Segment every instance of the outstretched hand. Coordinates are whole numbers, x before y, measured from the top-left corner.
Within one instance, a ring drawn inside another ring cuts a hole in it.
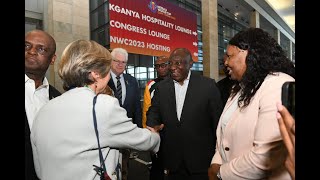
[[[287,149],[288,153],[287,159],[286,160],[285,165],[291,176],[293,180],[295,179],[295,121],[294,119],[285,106],[284,107],[281,103],[277,103],[277,107],[278,111],[276,116],[278,120],[281,134],[285,145]]]

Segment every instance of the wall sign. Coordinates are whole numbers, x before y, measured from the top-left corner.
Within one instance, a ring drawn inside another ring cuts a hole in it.
[[[197,44],[198,40],[197,33],[197,18],[195,14],[191,12],[163,0],[109,0],[110,33],[110,48],[122,47],[131,53],[155,56],[165,55],[169,56],[171,51],[179,47],[183,47],[189,49],[192,55],[193,61],[198,62],[198,48]]]

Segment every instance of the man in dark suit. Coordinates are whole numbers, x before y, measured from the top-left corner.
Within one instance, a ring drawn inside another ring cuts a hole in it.
[[[221,97],[222,97],[223,107],[224,107],[230,95],[232,88],[236,81],[231,79],[231,75],[230,75],[228,70],[226,66],[223,66],[223,70],[226,77],[225,77],[217,82],[217,85],[220,91]],[[224,65],[224,62],[227,57],[228,56],[224,55],[223,62]]]
[[[137,124],[140,127],[142,127],[142,113],[140,99],[141,99],[139,87],[137,81],[137,79],[129,74],[125,74],[123,73],[125,69],[128,59],[128,54],[126,50],[122,48],[116,48],[112,50],[111,54],[113,58],[111,65],[111,74],[112,80],[110,80],[108,84],[111,89],[115,92],[117,91],[116,87],[117,83],[117,78],[115,77],[119,76],[120,78],[121,87],[122,91],[122,96],[120,104],[127,112],[127,116],[133,120],[133,123]],[[116,94],[114,95],[118,98]]]
[[[32,126],[33,121],[39,109],[46,103],[51,99],[57,96],[61,95],[61,93],[48,83],[48,81],[45,75],[48,68],[50,64],[53,64],[56,58],[55,52],[56,50],[56,44],[54,39],[47,33],[43,31],[39,30],[35,30],[28,32],[25,36],[25,180],[38,180],[34,167],[32,149],[30,139],[30,130]]]
[[[136,78],[128,74],[123,73],[125,69],[128,59],[128,54],[126,50],[122,48],[114,48],[111,53],[113,59],[111,63],[111,79],[108,84],[113,91],[116,98],[117,97],[121,106],[127,111],[127,116],[132,119],[133,123],[137,124],[137,126],[142,128],[142,112],[140,100],[141,98],[139,87]],[[125,180],[129,179],[128,176],[128,167],[130,152],[129,150],[122,150],[123,157],[122,158],[122,179]],[[121,89],[119,95],[118,91],[119,87]]]
[[[222,104],[220,94],[214,79],[201,76],[190,71],[193,64],[192,56],[189,50],[185,48],[177,48],[170,54],[169,67],[171,77],[158,83],[151,105],[147,113],[147,126],[153,127],[160,130],[161,136],[161,143],[162,155],[164,166],[165,179],[174,180],[208,180],[208,168],[215,151],[216,137],[215,133],[217,124],[222,110]],[[161,124],[165,125],[161,129]]]

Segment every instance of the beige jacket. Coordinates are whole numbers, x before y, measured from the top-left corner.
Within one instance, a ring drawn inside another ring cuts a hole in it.
[[[281,94],[282,84],[286,81],[294,81],[294,78],[284,73],[277,73],[277,75],[268,75],[256,93],[247,107],[241,111],[237,108],[226,126],[223,139],[221,135],[221,124],[220,120],[216,131],[217,137],[216,151],[211,163],[221,164],[220,172],[222,179],[232,180],[237,179],[280,179],[282,180],[291,179],[284,166],[284,161],[286,156],[285,151],[285,147],[282,140],[276,115],[277,110],[276,105],[277,102],[281,102]],[[225,112],[230,106],[233,100],[229,98],[221,116],[222,117]],[[223,158],[220,146],[223,143],[225,157],[226,159]]]

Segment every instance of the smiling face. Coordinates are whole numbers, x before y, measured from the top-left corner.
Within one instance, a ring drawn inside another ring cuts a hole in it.
[[[125,55],[120,53],[116,53],[113,60],[112,60],[111,64],[111,68],[113,72],[114,73],[118,76],[123,73],[126,67],[127,61]]]
[[[182,48],[177,48],[179,49],[174,50],[170,56],[169,65],[169,71],[170,69],[172,79],[176,80],[177,81],[181,84],[183,84],[183,81],[187,78],[188,74],[189,71],[193,64],[193,60],[192,60],[190,52],[186,49]]]
[[[249,51],[240,49],[236,46],[232,45],[228,45],[227,47],[226,56],[224,63],[225,66],[227,67],[228,73],[231,77],[231,79],[239,81],[241,80],[245,72],[247,67],[246,62],[246,57],[248,52]]]

